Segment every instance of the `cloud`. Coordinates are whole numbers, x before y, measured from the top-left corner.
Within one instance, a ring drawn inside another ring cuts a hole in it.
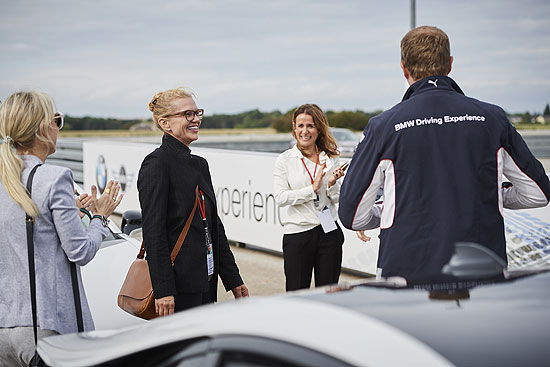
[[[22,1],[4,3],[0,15],[0,100],[20,88],[37,88],[49,92],[65,112],[75,115],[138,117],[148,116],[147,102],[155,92],[181,85],[191,86],[209,113],[238,112],[255,108],[284,111],[306,101],[317,102],[325,108],[371,110],[391,107],[402,98],[405,83],[399,66],[399,43],[409,26],[409,1],[401,0],[390,2],[352,0],[340,2],[328,1],[253,0],[167,1],[71,1],[53,0],[48,2]],[[547,62],[550,51],[550,31],[545,23],[550,16],[550,6],[547,1],[503,1],[497,6],[490,0],[467,2],[424,0],[417,3],[417,24],[435,24],[449,33],[455,64],[451,75],[472,96],[497,101],[507,109],[524,110],[538,109],[550,100],[547,82],[550,78]]]

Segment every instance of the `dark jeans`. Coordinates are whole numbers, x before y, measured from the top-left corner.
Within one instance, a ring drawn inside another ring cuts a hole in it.
[[[315,287],[320,286],[337,283],[338,282],[341,269],[342,253],[342,247],[344,240],[344,235],[339,225],[337,223],[337,229],[325,234],[320,225],[310,230],[303,232],[291,234],[284,234],[283,241],[284,270],[286,278],[286,291],[309,288],[311,283],[312,270],[314,269],[315,281]]]

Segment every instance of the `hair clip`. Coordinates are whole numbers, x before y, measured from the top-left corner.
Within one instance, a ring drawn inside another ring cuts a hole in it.
[[[10,145],[13,145],[14,144],[14,140],[9,136],[5,136],[1,142],[2,143]]]

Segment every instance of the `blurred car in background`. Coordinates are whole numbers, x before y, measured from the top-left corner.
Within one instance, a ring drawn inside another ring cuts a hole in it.
[[[357,134],[351,130],[346,128],[331,128],[331,131],[337,143],[342,158],[343,157],[349,158],[352,157],[360,140]]]
[[[254,297],[233,302],[205,306],[150,321],[136,327],[55,336],[39,340],[38,351],[49,366],[139,366],[264,367],[287,366],[293,367],[408,366],[548,366],[550,361],[550,268],[506,271],[504,262],[487,249],[475,244],[457,244],[455,252],[439,278],[421,279],[390,278],[377,280],[372,278],[345,285],[331,286],[270,297]]]

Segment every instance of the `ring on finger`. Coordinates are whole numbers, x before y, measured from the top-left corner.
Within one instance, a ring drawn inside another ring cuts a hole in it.
[[[110,188],[107,188],[103,191],[108,194],[110,193]]]

